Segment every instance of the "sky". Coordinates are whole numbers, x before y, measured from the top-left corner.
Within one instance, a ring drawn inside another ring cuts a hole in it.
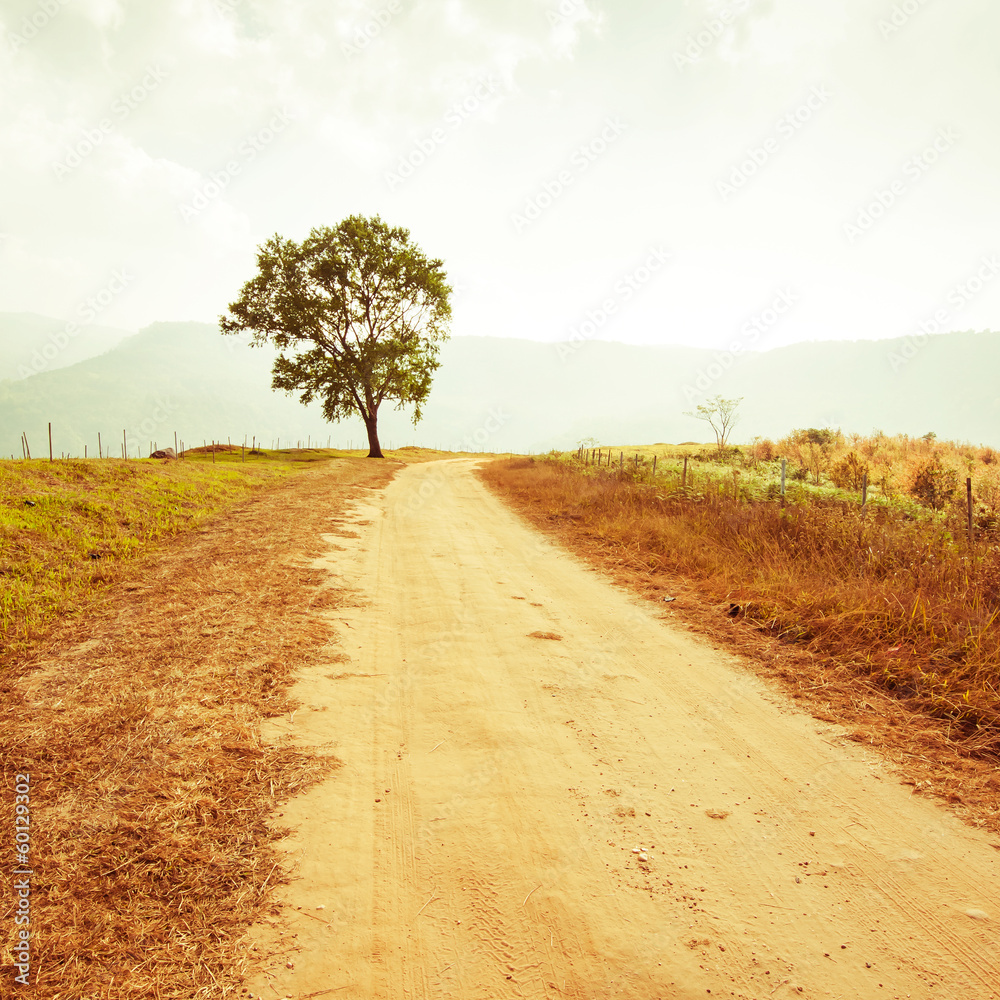
[[[1000,328],[1000,133],[998,122],[1000,7],[966,0],[435,0],[1,0],[0,28],[0,169],[5,197],[0,218],[0,309],[136,330],[159,320],[215,321],[255,272],[255,249],[274,233],[297,240],[359,212],[406,228],[426,254],[443,259],[454,289],[452,335],[769,349],[799,341],[884,338],[954,330]]]

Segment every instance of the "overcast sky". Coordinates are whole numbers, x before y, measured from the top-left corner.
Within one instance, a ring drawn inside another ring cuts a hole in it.
[[[577,335],[630,342],[768,348],[796,341],[901,336],[927,329],[1000,329],[1000,62],[996,54],[1000,9],[981,0],[615,0],[161,0],[2,0],[0,163],[6,197],[0,222],[0,309],[77,319],[89,298],[105,305],[97,322],[133,329],[161,320],[215,320],[254,272],[254,249],[274,232],[295,239],[358,212],[407,227],[426,253],[443,258],[455,288],[453,333],[555,340]]]

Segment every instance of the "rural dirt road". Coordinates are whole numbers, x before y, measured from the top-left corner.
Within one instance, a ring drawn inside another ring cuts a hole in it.
[[[394,1000],[425,998],[743,998],[987,998],[1000,996],[1000,853],[981,835],[896,780],[874,755],[803,713],[710,643],[658,618],[659,609],[618,589],[524,524],[477,481],[468,460],[407,466],[386,489],[355,505],[344,527],[357,538],[329,537],[331,582],[356,592],[355,606],[337,612],[344,643],[295,688],[303,706],[291,719],[276,720],[266,737],[331,746],[344,765],[331,778],[285,806],[280,820],[295,831],[285,842],[298,878],[280,891],[284,912],[277,925],[254,929],[254,941],[280,949],[267,972],[250,984],[253,995]]]

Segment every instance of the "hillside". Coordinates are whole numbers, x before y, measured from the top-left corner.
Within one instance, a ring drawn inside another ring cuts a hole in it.
[[[132,335],[130,331],[78,322],[74,325],[62,320],[25,313],[10,314],[0,313],[0,380],[25,378],[41,372],[67,367],[110,350]]]
[[[780,436],[793,427],[832,426],[865,434],[876,428],[919,436],[933,429],[941,438],[996,443],[1000,435],[1000,392],[994,375],[1000,368],[1000,334],[964,332],[932,337],[905,362],[903,340],[808,343],[739,356],[722,372],[718,352],[694,348],[637,346],[597,341],[568,346],[513,339],[461,337],[446,343],[424,419],[415,430],[406,413],[385,409],[379,421],[384,446],[418,443],[440,448],[533,451],[572,447],[582,437],[602,442],[703,440],[712,435],[707,426],[683,415],[712,393],[745,398],[734,440]],[[122,340],[102,355],[14,382],[0,383],[0,454],[20,454],[20,433],[25,430],[37,456],[52,421],[55,451],[82,454],[84,444],[95,450],[98,432],[117,449],[124,428],[133,447],[172,443],[174,431],[187,443],[255,435],[265,443],[331,436],[334,445],[357,447],[365,438],[360,420],[329,427],[318,410],[269,388],[273,353],[221,335],[213,325],[192,323],[160,323]]]

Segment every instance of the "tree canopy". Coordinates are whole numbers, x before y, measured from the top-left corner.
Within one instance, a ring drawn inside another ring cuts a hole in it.
[[[390,227],[379,218],[354,215],[334,227],[315,228],[301,244],[276,234],[257,250],[258,274],[243,285],[240,296],[219,321],[224,335],[252,331],[254,345],[270,343],[280,350],[272,370],[272,389],[299,393],[303,405],[319,399],[326,420],[336,421],[359,414],[365,424],[369,441],[369,457],[382,457],[377,430],[378,409],[384,401],[414,406],[413,423],[419,421],[437,367],[439,346],[448,336],[451,290],[441,260],[430,259],[411,241],[408,229]]]

